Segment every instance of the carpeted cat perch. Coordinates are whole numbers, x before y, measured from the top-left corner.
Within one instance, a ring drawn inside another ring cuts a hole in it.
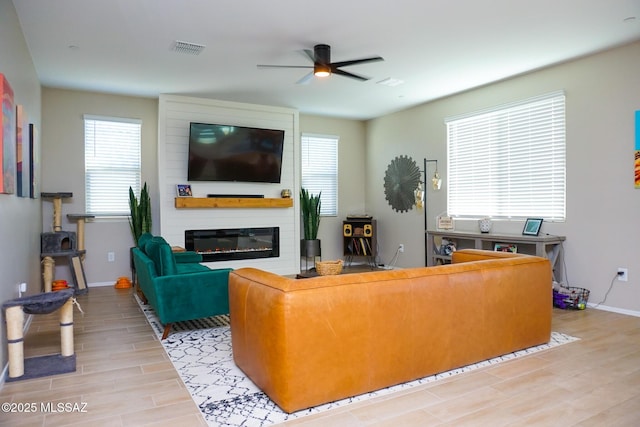
[[[71,372],[76,371],[76,358],[74,352],[73,317],[74,289],[69,289],[56,292],[50,292],[19,298],[5,302],[2,307],[6,314],[7,336],[9,359],[9,371],[7,381],[15,381]],[[24,319],[24,314],[49,314],[60,309],[61,353],[52,355],[41,356],[24,359],[24,339],[23,335]]]

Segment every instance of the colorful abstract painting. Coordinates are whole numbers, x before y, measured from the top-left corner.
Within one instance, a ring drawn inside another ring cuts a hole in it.
[[[28,165],[29,155],[29,142],[28,125],[24,108],[22,105],[16,105],[16,192],[19,197],[29,197],[29,169]]]
[[[16,148],[15,125],[15,117],[14,96],[13,91],[10,86],[4,75],[0,73],[0,94],[2,98],[2,114],[0,117],[1,122],[0,143],[0,165],[2,168],[0,178],[0,193],[13,194],[15,191],[15,175],[16,163],[15,152]]]
[[[635,169],[635,188],[640,190],[640,109],[635,112],[635,161],[634,165]]]

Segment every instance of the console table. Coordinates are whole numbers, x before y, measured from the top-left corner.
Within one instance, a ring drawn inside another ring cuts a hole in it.
[[[494,250],[497,244],[517,245],[517,252],[548,258],[551,263],[554,281],[562,281],[563,273],[563,249],[562,242],[566,239],[565,236],[550,235],[538,236],[530,236],[510,234],[480,233],[457,231],[426,231],[427,235],[425,253],[426,265],[431,266],[451,262],[451,256],[440,253],[440,249],[435,242],[435,237],[444,238],[454,243],[457,249],[475,249]]]

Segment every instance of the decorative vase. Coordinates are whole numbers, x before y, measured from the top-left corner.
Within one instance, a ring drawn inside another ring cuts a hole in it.
[[[492,225],[492,222],[490,218],[483,218],[479,220],[478,221],[479,228],[481,232],[482,233],[489,233],[491,229]]]
[[[313,268],[315,268],[316,257],[321,257],[321,245],[319,239],[307,240],[301,239],[301,256],[305,258],[305,266],[306,270],[309,270],[308,263],[308,258],[312,258],[313,262]]]

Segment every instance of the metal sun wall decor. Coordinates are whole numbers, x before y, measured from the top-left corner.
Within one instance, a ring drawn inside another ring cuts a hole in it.
[[[384,183],[385,197],[393,210],[400,212],[406,212],[412,209],[415,204],[415,198],[414,191],[420,182],[421,176],[420,169],[413,159],[407,156],[399,156],[392,160],[388,166],[385,174]]]

